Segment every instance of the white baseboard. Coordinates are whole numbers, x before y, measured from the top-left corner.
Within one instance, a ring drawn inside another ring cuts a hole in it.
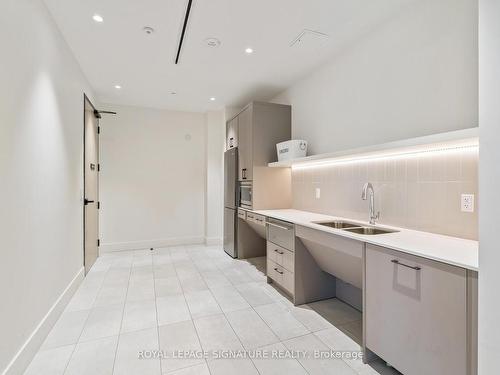
[[[223,240],[222,237],[205,237],[205,244],[208,246],[222,245],[223,244]]]
[[[43,343],[48,334],[67,305],[80,284],[84,277],[84,268],[82,267],[78,272],[47,313],[5,369],[2,373],[2,375],[13,375],[22,374],[29,365],[31,361]]]
[[[184,245],[197,244],[201,244],[205,243],[205,237],[178,237],[176,238],[171,238],[156,240],[135,241],[131,242],[127,242],[105,243],[101,244],[99,249],[101,253],[120,251],[141,250],[141,249],[158,248],[172,246]]]

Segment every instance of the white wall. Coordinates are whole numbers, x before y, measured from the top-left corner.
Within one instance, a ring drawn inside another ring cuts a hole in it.
[[[447,131],[477,126],[477,0],[421,0],[413,2],[400,13],[333,57],[331,62],[297,83],[278,96],[273,101],[292,105],[292,134],[294,138],[309,140],[311,154],[315,154]]]
[[[485,375],[496,374],[500,373],[500,363],[498,357],[500,350],[500,326],[497,321],[500,314],[500,302],[498,290],[500,283],[500,274],[498,270],[500,263],[500,257],[498,233],[498,214],[500,210],[500,170],[499,166],[500,156],[500,47],[500,0],[480,0],[480,58],[479,73],[480,77],[479,86],[480,157],[479,178],[480,197],[479,230],[480,245],[479,264],[479,375]]]
[[[0,265],[0,374],[19,353],[17,359],[10,368],[10,373],[20,374],[58,313],[58,307],[43,321],[56,301],[83,268],[82,209],[83,92],[90,94],[90,89],[79,67],[41,0],[2,0],[0,4],[0,44],[3,48],[0,63],[0,193],[2,200],[0,215],[1,260]]]
[[[205,194],[206,164],[205,160],[206,138],[205,134],[206,122],[204,114],[122,106],[107,107],[118,112],[118,116],[105,116],[101,122],[100,148],[101,152],[100,199],[101,203],[100,228],[103,251],[165,246],[173,244],[204,242],[205,233]]]
[[[223,161],[225,146],[225,111],[210,111],[206,113],[206,212],[206,227],[205,240],[207,244],[211,245],[222,244],[223,220],[223,194],[224,190],[223,183]]]

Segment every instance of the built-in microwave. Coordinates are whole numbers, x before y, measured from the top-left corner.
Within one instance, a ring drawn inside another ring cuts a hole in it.
[[[253,208],[252,197],[252,182],[240,182],[239,193],[239,206],[244,208],[251,209]]]

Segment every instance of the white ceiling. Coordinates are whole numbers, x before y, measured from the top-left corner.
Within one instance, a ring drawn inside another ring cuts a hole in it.
[[[268,100],[313,70],[374,27],[375,27],[413,0],[194,0],[189,24],[179,65],[173,65],[187,2],[182,0],[44,0],[101,102],[106,103],[194,111],[203,111],[230,106],[241,106],[252,100]],[[292,48],[289,43],[304,29],[312,29],[329,35],[329,38],[307,39]],[[208,47],[204,40],[209,37],[219,38],[222,44],[217,48]],[[142,30],[144,26],[152,26],[157,32],[148,36]],[[91,19],[96,12],[104,17],[104,22],[99,24]],[[250,46],[256,51],[251,55],[245,54],[244,49]],[[122,85],[121,91],[114,88],[115,84]],[[211,102],[209,97],[215,97],[217,101]],[[178,95],[170,95],[173,90]]]

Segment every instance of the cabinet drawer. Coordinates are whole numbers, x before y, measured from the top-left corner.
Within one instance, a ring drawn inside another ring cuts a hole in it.
[[[268,219],[267,236],[267,240],[288,250],[293,251],[294,249],[294,239],[295,241],[294,225],[290,223],[273,219]]]
[[[274,281],[280,286],[288,292],[293,295],[294,293],[294,274],[271,260],[268,257],[267,262],[267,276],[271,278]]]
[[[271,259],[274,262],[291,272],[294,272],[294,253],[290,251],[271,242],[267,241],[267,257]]]
[[[366,329],[366,346],[405,375],[435,374],[444,375],[467,375],[467,353],[466,270],[461,268],[367,244],[366,255],[366,279],[365,283],[366,303],[365,309]]]
[[[265,216],[259,215],[254,213],[248,212],[247,215],[247,221],[253,222],[254,223],[258,225],[265,226]]]
[[[244,220],[246,220],[247,216],[247,212],[245,210],[239,209],[238,208],[237,214],[238,212],[238,217]]]

